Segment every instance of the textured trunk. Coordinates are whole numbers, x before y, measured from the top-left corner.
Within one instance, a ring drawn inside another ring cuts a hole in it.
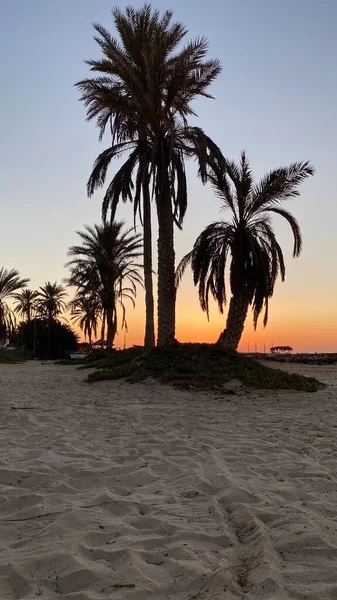
[[[144,272],[145,294],[145,332],[144,343],[145,347],[153,347],[155,344],[154,319],[153,277],[152,276],[152,238],[151,215],[151,210],[149,186],[149,181],[147,180],[143,187],[143,243],[144,247],[143,251],[144,259]]]
[[[2,304],[0,301],[0,342],[4,342],[6,338],[6,329],[5,322],[4,309]]]
[[[157,342],[158,346],[164,346],[173,342],[175,337],[175,304],[176,300],[175,271],[174,232],[170,194],[168,185],[163,187],[163,192],[157,200],[158,228],[158,337]]]
[[[216,342],[226,348],[230,348],[236,350],[240,341],[244,327],[249,305],[246,296],[237,294],[231,297],[226,324],[226,328],[220,335]]]
[[[106,313],[105,309],[103,309],[102,316],[101,333],[101,340],[105,340],[105,327],[106,317]]]
[[[113,345],[114,337],[114,329],[113,308],[108,308],[106,312],[107,314],[107,349],[112,349]]]
[[[48,342],[47,340],[48,347],[48,351],[47,349],[48,355],[48,359],[50,359],[51,358],[50,345],[51,334],[52,320],[53,319],[51,310],[49,310],[48,321]]]

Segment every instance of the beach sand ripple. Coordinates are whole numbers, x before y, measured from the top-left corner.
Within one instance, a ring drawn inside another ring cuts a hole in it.
[[[316,376],[330,384],[315,394],[242,391],[233,396],[189,393],[163,386],[151,381],[133,386],[122,382],[84,383],[85,373],[68,366],[34,363],[0,366],[1,406],[0,437],[0,599],[46,600],[61,597],[71,600],[240,600],[337,599],[337,366],[286,365],[288,370]]]

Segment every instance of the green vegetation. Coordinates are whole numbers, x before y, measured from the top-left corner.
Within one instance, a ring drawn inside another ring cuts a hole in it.
[[[115,353],[114,356],[86,365],[98,369],[87,377],[89,382],[95,382],[104,380],[125,378],[130,382],[140,381],[150,377],[154,377],[164,383],[171,383],[182,386],[208,390],[213,389],[221,389],[223,385],[233,380],[239,380],[244,386],[259,389],[282,389],[312,392],[316,391],[324,385],[315,379],[285,372],[265,366],[254,360],[217,345],[197,344],[177,344],[164,349],[159,347],[151,349],[133,348]]]
[[[67,352],[77,350],[78,344],[78,337],[69,325],[61,323],[53,318],[50,322],[48,318],[44,319],[37,318],[30,321],[22,322],[18,330],[17,336],[23,346],[32,353],[32,356],[41,359],[52,359],[54,360],[66,358]]]
[[[101,353],[99,354],[108,354],[107,358],[100,358],[97,360],[90,360],[90,354],[85,364],[80,368],[85,369],[89,368],[102,369],[109,369],[118,367],[123,366],[143,356],[145,352],[143,347],[133,347],[125,350]]]
[[[36,306],[36,314],[43,319],[48,319],[48,322],[51,323],[59,318],[66,309],[66,291],[63,285],[59,284],[56,282],[52,283],[48,281],[37,291]]]
[[[15,337],[16,325],[14,312],[8,304],[8,300],[12,299],[18,291],[26,287],[26,286],[30,279],[22,279],[18,271],[15,269],[8,270],[1,266],[0,271],[0,342],[6,342],[7,338],[12,343]]]
[[[69,359],[71,358],[67,358],[65,359],[61,359],[56,361],[55,364],[66,366],[76,366],[86,364],[86,359],[83,358],[79,359],[75,358]]]
[[[37,307],[36,304],[37,300],[39,297],[39,292],[35,290],[24,288],[19,292],[12,295],[15,301],[14,313],[23,319],[30,321],[35,312]]]
[[[86,340],[88,337],[90,349],[92,346],[92,336],[94,335],[97,340],[97,330],[100,319],[105,320],[103,315],[104,311],[102,305],[100,297],[96,289],[92,289],[89,291],[81,289],[76,292],[77,293],[68,306],[71,312],[71,318],[74,323],[78,325],[83,332]],[[104,330],[103,332],[102,338],[104,338]]]
[[[0,353],[0,364],[14,364],[22,362],[21,360],[15,357],[8,355],[1,355]]]

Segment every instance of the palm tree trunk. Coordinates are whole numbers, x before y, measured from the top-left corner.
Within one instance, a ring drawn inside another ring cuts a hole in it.
[[[151,212],[149,185],[148,176],[146,181],[143,185],[143,244],[144,266],[145,299],[145,332],[144,343],[145,347],[151,347],[155,346],[154,317],[153,277],[152,276],[152,235]]]
[[[164,346],[173,342],[175,338],[175,309],[176,297],[175,274],[174,230],[169,183],[168,182],[163,185],[161,197],[157,199],[158,231],[158,337],[157,342],[158,346]]]
[[[3,306],[1,302],[0,303],[0,342],[4,342],[6,338],[6,331],[4,313]]]
[[[227,316],[226,327],[220,335],[216,342],[226,348],[230,348],[236,350],[239,344],[242,334],[248,310],[249,304],[246,296],[237,294],[232,296],[230,302],[228,314]]]
[[[116,309],[114,309],[113,322],[113,344],[114,342],[115,336],[117,332],[117,314]]]
[[[101,335],[101,340],[105,340],[105,331],[106,315],[106,311],[107,310],[103,309],[102,314]]]
[[[48,347],[47,351],[48,359],[52,358],[51,357],[50,346],[51,333],[52,319],[52,313],[49,309],[48,314],[48,336],[47,343]]]
[[[114,311],[113,308],[107,308],[106,312],[107,316],[107,344],[106,346],[108,350],[112,349],[113,345],[114,337],[114,324],[113,315]]]

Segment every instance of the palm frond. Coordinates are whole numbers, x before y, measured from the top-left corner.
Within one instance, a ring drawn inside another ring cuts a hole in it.
[[[293,163],[289,166],[276,169],[267,174],[260,182],[253,187],[252,192],[252,196],[250,210],[250,214],[263,210],[269,206],[280,204],[283,201],[299,196],[299,192],[298,187],[306,178],[314,174],[314,168],[308,161]]]
[[[36,310],[39,314],[47,317],[51,319],[56,319],[66,310],[66,303],[65,299],[67,295],[65,288],[61,284],[57,284],[57,282],[52,283],[48,281],[38,289],[36,297]]]
[[[201,309],[209,313],[209,295],[213,296],[221,313],[226,302],[226,289],[225,272],[229,257],[229,279],[232,296],[244,298],[252,307],[254,328],[263,309],[265,326],[268,319],[269,301],[273,294],[277,278],[285,279],[285,265],[282,249],[277,240],[272,225],[271,215],[275,214],[284,218],[289,224],[292,230],[294,241],[293,256],[299,256],[302,248],[302,239],[299,224],[293,215],[279,206],[281,202],[299,195],[298,188],[301,182],[314,173],[313,167],[307,162],[297,163],[272,171],[256,185],[246,154],[242,153],[239,165],[217,153],[210,152],[207,159],[207,178],[222,201],[224,206],[232,211],[233,221],[210,224],[198,237],[191,252],[184,257],[177,269],[176,281],[179,282],[188,264],[192,267],[194,283],[197,287]]]
[[[66,264],[70,269],[70,276],[67,281],[68,285],[74,286],[77,291],[71,305],[73,310],[73,316],[79,319],[88,334],[95,320],[91,311],[95,308],[100,314],[105,313],[103,320],[107,318],[107,310],[112,310],[117,328],[117,315],[116,304],[117,300],[128,300],[134,305],[138,285],[143,284],[137,260],[142,253],[142,238],[139,234],[135,234],[132,228],[125,229],[125,223],[114,221],[110,222],[106,221],[93,227],[86,226],[83,231],[77,232],[83,244],[70,247],[67,254],[72,259]]]
[[[272,207],[268,208],[264,208],[266,212],[270,212],[281,216],[288,222],[291,228],[293,235],[294,241],[293,252],[293,256],[297,258],[300,254],[302,249],[302,237],[299,225],[296,219],[292,214],[285,210],[277,207]]]
[[[179,263],[177,269],[176,267],[175,280],[176,287],[178,287],[181,282],[183,276],[187,267],[191,264],[193,250],[192,250],[183,257]]]
[[[123,142],[125,143],[120,143],[102,152],[97,158],[94,164],[92,172],[87,183],[87,192],[89,197],[92,196],[96,189],[103,186],[105,182],[107,171],[110,164],[113,159],[129,149],[132,148],[132,144],[129,142]]]
[[[25,279],[20,277],[19,272],[15,269],[8,270],[3,267],[0,270],[0,301],[4,301],[5,298],[10,297],[18,290],[26,287],[30,279]]]

